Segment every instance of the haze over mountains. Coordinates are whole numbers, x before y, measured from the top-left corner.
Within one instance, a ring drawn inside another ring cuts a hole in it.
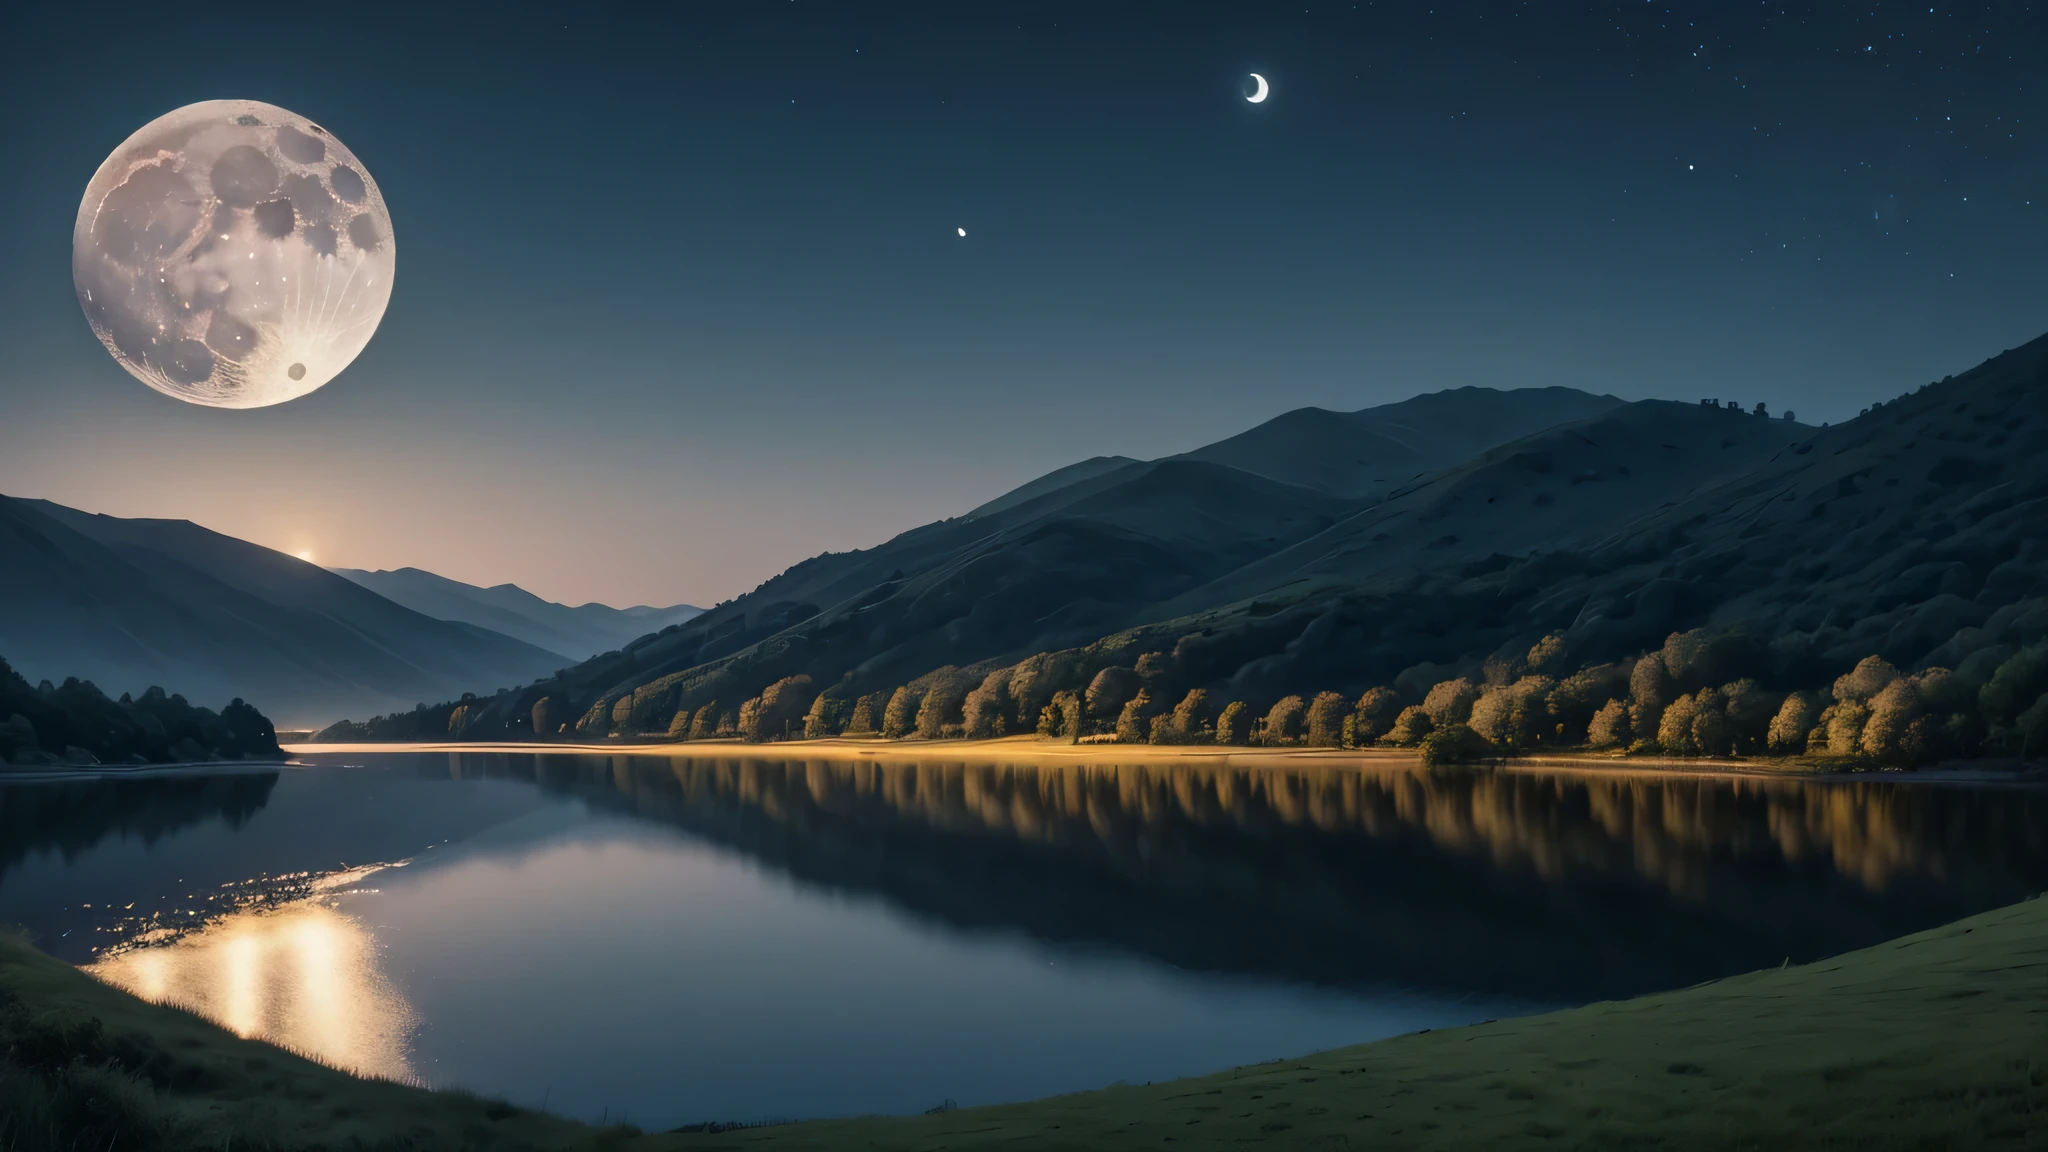
[[[401,569],[370,571],[337,567],[329,570],[394,602],[437,619],[467,623],[510,636],[577,662],[700,615],[703,610],[692,605],[616,608],[594,602],[572,607],[547,601],[511,583],[482,588],[411,567]]]
[[[407,609],[312,564],[178,520],[130,520],[82,512],[44,501],[0,497],[0,652],[30,681],[78,676],[116,696],[158,686],[213,708],[243,696],[284,727],[324,723],[339,714],[396,708],[529,681],[563,666],[563,656],[474,625],[441,620]]]

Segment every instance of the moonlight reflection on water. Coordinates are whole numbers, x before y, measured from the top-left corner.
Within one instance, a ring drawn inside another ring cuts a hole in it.
[[[173,1004],[204,1016],[246,1038],[262,1039],[355,1074],[407,1081],[418,1079],[408,1059],[408,1035],[413,1023],[413,1010],[381,972],[375,939],[360,921],[317,898],[279,909],[245,910],[221,917],[199,930],[166,943],[118,951],[84,969],[101,980],[151,1001]]]

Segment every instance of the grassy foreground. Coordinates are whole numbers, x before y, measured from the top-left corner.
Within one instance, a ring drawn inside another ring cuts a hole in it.
[[[2048,900],[2035,899],[1811,965],[1754,973],[1674,992],[1535,1017],[1414,1035],[1201,1078],[919,1117],[827,1121],[720,1133],[637,1136],[628,1130],[594,1130],[477,1098],[353,1079],[261,1044],[237,1039],[185,1013],[133,1000],[8,937],[0,946],[0,1032],[9,1056],[0,1073],[0,1148],[204,1147],[908,1149],[1508,1148],[2048,1148]],[[90,1043],[76,1039],[87,1016],[102,1021],[105,1035]],[[142,1126],[132,1133],[105,1127],[126,1108]]]

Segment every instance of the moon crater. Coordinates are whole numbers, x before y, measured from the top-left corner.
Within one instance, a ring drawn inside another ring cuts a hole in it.
[[[87,187],[74,228],[73,271],[80,302],[96,335],[125,369],[155,390],[192,403],[227,408],[259,407],[289,401],[321,387],[350,364],[368,343],[388,305],[395,264],[393,233],[384,199],[360,162],[332,135],[286,109],[252,101],[209,101],[180,108],[142,127],[107,158]]]

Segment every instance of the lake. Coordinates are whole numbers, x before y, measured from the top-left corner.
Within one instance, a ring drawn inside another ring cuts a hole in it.
[[[498,753],[321,754],[287,769],[0,785],[0,920],[108,981],[358,1071],[475,1090],[573,1117],[663,1128],[694,1122],[919,1112],[1201,1073],[1414,1031],[1652,991],[1857,948],[2048,888],[2048,792],[2012,787],[1606,773],[1430,772],[1415,765],[1234,767],[1216,761],[994,765],[894,758],[886,752],[856,761]]]

